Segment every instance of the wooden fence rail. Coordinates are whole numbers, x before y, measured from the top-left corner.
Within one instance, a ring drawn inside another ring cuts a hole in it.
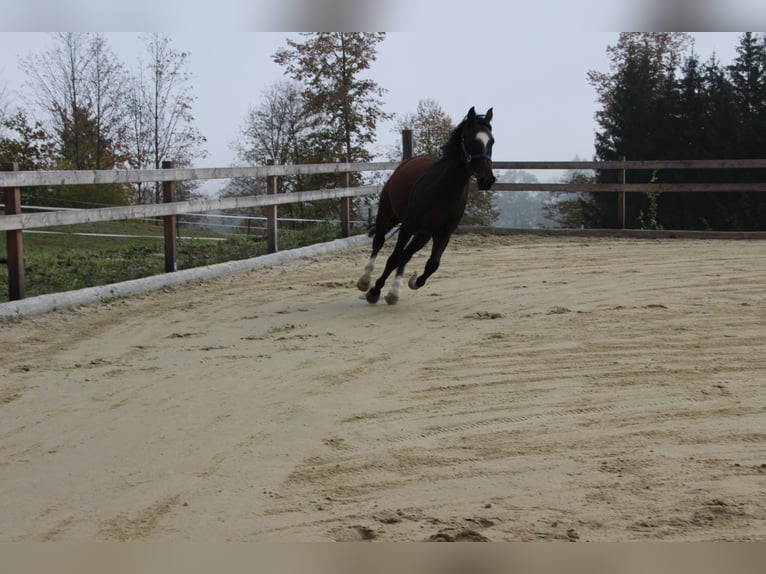
[[[349,174],[353,172],[386,171],[394,169],[400,162],[313,164],[218,168],[175,168],[169,161],[160,170],[121,170],[17,171],[15,164],[3,164],[0,174],[0,183],[5,203],[5,215],[0,216],[0,231],[6,231],[9,275],[9,299],[16,300],[24,298],[23,230],[93,222],[160,217],[165,218],[165,237],[166,271],[175,271],[175,218],[182,214],[255,207],[267,207],[267,241],[269,252],[278,250],[276,218],[278,205],[330,199],[340,199],[342,234],[348,236],[350,200],[354,198],[379,193],[380,185],[349,187]],[[625,184],[627,170],[651,170],[766,169],[766,159],[752,160],[613,161],[607,162],[575,161],[494,161],[494,169],[502,170],[617,170],[619,183],[608,184],[528,183],[496,183],[493,189],[499,191],[593,192],[616,192],[618,196],[618,221],[621,228],[625,227],[625,194],[637,192],[717,192],[766,191],[766,183],[696,184]],[[164,203],[66,211],[21,213],[20,187],[103,184],[126,184],[163,181]],[[192,200],[177,202],[174,197],[175,182],[188,180],[229,179],[242,177],[267,179],[267,195]],[[277,177],[311,174],[336,174],[339,188],[281,194],[276,194]],[[407,134],[402,134],[405,153],[413,148]]]

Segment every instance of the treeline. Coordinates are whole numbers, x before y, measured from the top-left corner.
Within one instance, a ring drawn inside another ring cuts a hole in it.
[[[194,125],[192,110],[195,100],[186,68],[190,54],[174,49],[170,36],[158,33],[141,35],[145,51],[132,67],[118,59],[103,34],[69,32],[52,34],[53,44],[48,51],[22,58],[19,64],[26,77],[23,96],[25,107],[11,108],[7,101],[0,104],[0,162],[17,162],[20,170],[67,170],[148,169],[159,168],[164,160],[174,160],[178,167],[189,166],[195,159],[206,156],[203,146],[205,138]],[[73,207],[88,207],[159,201],[160,185],[133,185],[66,186],[22,189],[22,201],[27,204]],[[178,186],[180,197],[188,197],[195,189],[195,182],[186,182]]]
[[[597,113],[596,160],[616,160],[623,157],[629,160],[751,159],[766,157],[766,34],[744,33],[740,38],[734,61],[724,65],[714,55],[703,62],[694,51],[690,36],[684,33],[622,33],[616,45],[607,48],[610,64],[609,72],[590,71],[588,78],[597,91],[601,107]],[[625,223],[630,227],[681,229],[758,230],[766,228],[766,193],[701,193],[627,194]],[[723,170],[629,171],[627,183],[711,183],[766,182],[766,174],[762,169],[733,172]],[[616,194],[584,194],[577,200],[557,204],[557,218],[571,226],[579,224],[589,227],[616,227]],[[615,182],[617,173],[604,171],[596,174],[598,182]]]

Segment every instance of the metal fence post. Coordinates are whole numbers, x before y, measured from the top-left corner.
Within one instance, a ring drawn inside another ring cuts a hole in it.
[[[270,205],[265,207],[267,222],[267,249],[268,253],[276,253],[278,250],[277,225],[277,205]],[[277,195],[277,176],[271,175],[267,177],[267,194],[272,195]],[[268,160],[266,165],[274,165],[274,160]]]
[[[173,272],[177,271],[177,215],[164,216],[164,240],[165,262],[165,272]],[[170,203],[175,202],[176,188],[176,181],[163,181],[163,203]],[[174,169],[174,161],[162,161],[162,169]]]
[[[9,300],[19,300],[25,298],[25,280],[22,229],[10,230],[6,231]],[[21,214],[20,187],[9,187],[4,189],[5,215]],[[18,171],[18,164],[14,162],[2,163],[2,171]]]

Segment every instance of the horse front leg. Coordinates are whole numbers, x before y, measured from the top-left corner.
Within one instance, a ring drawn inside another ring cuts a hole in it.
[[[390,305],[397,304],[399,297],[399,289],[403,281],[404,269],[407,264],[415,253],[421,249],[430,239],[430,235],[423,233],[417,233],[412,239],[404,250],[397,269],[397,273],[390,291],[385,298],[386,302]]]
[[[451,233],[447,233],[434,238],[431,255],[427,261],[425,267],[423,274],[419,276],[416,273],[411,276],[408,282],[408,286],[414,290],[418,289],[424,285],[426,281],[439,267],[441,257],[449,242]]]

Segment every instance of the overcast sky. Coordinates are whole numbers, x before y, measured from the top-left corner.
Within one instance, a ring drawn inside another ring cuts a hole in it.
[[[616,42],[617,33],[520,31],[507,35],[489,35],[468,47],[441,33],[390,33],[379,46],[378,56],[369,73],[385,89],[384,108],[388,113],[403,114],[414,112],[420,99],[432,98],[458,123],[472,105],[481,113],[494,107],[495,160],[551,160],[592,159],[597,95],[585,78],[589,69],[608,71],[607,46]],[[282,78],[283,69],[272,61],[271,55],[286,44],[287,33],[212,33],[171,32],[175,49],[190,52],[189,69],[192,73],[197,126],[207,138],[208,157],[198,162],[197,167],[226,167],[236,162],[230,144],[237,138],[249,106],[258,105],[263,89]],[[25,76],[18,67],[18,56],[44,52],[52,45],[49,33],[0,33],[0,82],[10,93],[23,91]],[[732,62],[740,33],[695,33],[695,49],[705,61],[714,51],[723,64]],[[108,42],[128,66],[134,66],[144,49],[137,33],[107,33]],[[381,126],[376,150],[382,159],[388,147],[399,141],[391,123]]]

